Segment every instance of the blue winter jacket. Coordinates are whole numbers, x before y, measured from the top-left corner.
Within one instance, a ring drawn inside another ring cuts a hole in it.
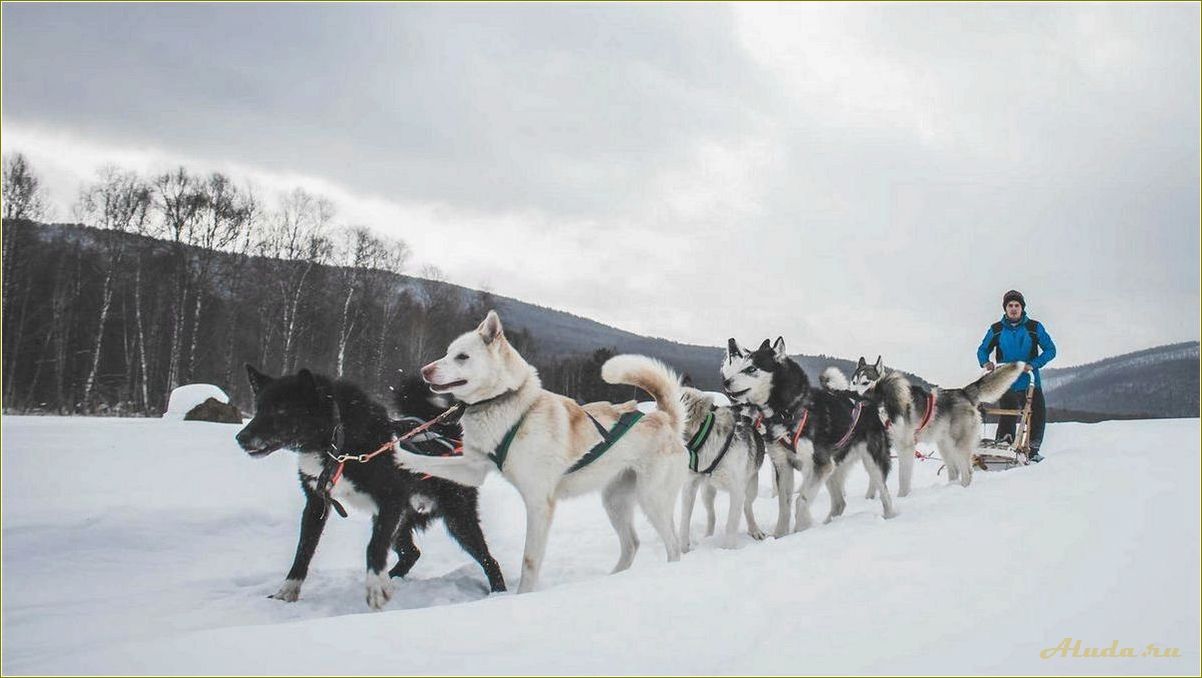
[[[1038,354],[1032,359],[1031,337],[1027,327],[1028,318],[1025,312],[1017,323],[1011,323],[1004,314],[1001,320],[1002,329],[998,336],[998,346],[1001,350],[1002,362],[1011,362],[1021,360],[1030,364],[1034,369],[1036,388],[1041,388],[1040,374],[1039,370],[1056,356],[1056,347],[1042,324],[1037,322],[1035,330],[1037,342]],[[987,331],[977,351],[978,363],[982,366],[992,359],[990,346],[994,335],[992,326]],[[1025,391],[1028,384],[1029,374],[1025,373],[1010,388],[1014,391]]]

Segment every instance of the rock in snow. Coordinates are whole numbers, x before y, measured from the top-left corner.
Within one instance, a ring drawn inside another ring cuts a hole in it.
[[[211,384],[188,384],[176,388],[171,392],[167,411],[163,414],[163,419],[178,420],[183,420],[187,413],[210,398],[214,398],[224,404],[228,404],[230,400],[228,395],[220,388]]]

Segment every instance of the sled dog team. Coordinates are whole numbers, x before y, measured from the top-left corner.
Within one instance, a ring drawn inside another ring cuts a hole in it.
[[[518,593],[535,590],[558,500],[597,491],[621,546],[614,573],[629,568],[640,544],[633,523],[636,503],[661,538],[670,562],[689,550],[691,516],[698,491],[702,491],[708,515],[708,535],[714,532],[713,500],[718,489],[731,496],[720,544],[734,547],[742,515],[753,539],[764,539],[753,512],[759,469],[766,456],[773,463],[779,511],[773,534],[778,538],[813,525],[810,505],[824,484],[830,496],[829,522],[845,510],[844,481],[849,470],[860,464],[870,476],[869,497],[879,497],[885,519],[897,515],[887,481],[893,448],[900,462],[898,496],[909,494],[915,442],[936,444],[952,481],[967,486],[972,480],[972,457],[981,425],[978,404],[997,401],[1026,368],[1022,362],[1006,364],[961,389],[922,389],[898,373],[861,359],[850,381],[832,367],[815,388],[779,338],[749,351],[730,338],[721,368],[722,385],[732,404],[718,407],[706,393],[680,385],[679,377],[659,361],[639,355],[617,355],[602,365],[601,376],[607,383],[637,386],[655,399],[655,411],[642,412],[634,402],[583,404],[543,389],[536,370],[507,342],[500,318],[491,310],[481,325],[453,340],[444,356],[421,369],[422,382],[412,381],[397,390],[398,407],[407,417],[396,422],[355,385],[314,375],[307,370],[274,379],[246,366],[256,401],[255,415],[236,437],[241,447],[257,458],[286,447],[299,453],[299,479],[306,498],[296,556],[283,585],[272,597],[295,602],[331,509],[345,516],[344,502],[373,514],[373,530],[367,549],[366,599],[371,608],[381,608],[392,596],[391,578],[405,576],[420,556],[412,534],[441,518],[452,537],[482,566],[493,592],[507,588],[479,527],[476,488],[495,470],[518,490],[526,509],[526,531]],[[429,392],[459,401],[459,429],[440,421]],[[793,507],[794,469],[801,473],[801,486]],[[682,497],[679,532],[674,517],[677,497]],[[387,570],[388,550],[395,551],[399,562]]]

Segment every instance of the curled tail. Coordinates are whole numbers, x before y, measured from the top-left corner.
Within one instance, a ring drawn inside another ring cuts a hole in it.
[[[608,383],[632,385],[642,389],[650,394],[655,401],[658,409],[667,415],[670,423],[679,436],[683,436],[686,416],[680,398],[680,386],[679,377],[669,368],[658,360],[639,355],[626,354],[616,356],[606,361],[601,368],[602,379]]]
[[[830,390],[849,390],[850,386],[847,378],[842,371],[835,366],[830,366],[821,373],[819,380],[823,388]]]
[[[974,404],[987,403],[992,403],[998,400],[1022,374],[1026,366],[1021,360],[1011,363],[1005,363],[998,366],[992,371],[962,389],[965,394]]]

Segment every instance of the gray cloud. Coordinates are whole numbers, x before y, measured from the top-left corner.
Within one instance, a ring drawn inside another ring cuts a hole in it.
[[[704,343],[786,334],[792,349],[841,354],[885,353],[893,363],[954,382],[975,367],[970,354],[1008,287],[1023,289],[1062,347],[1063,364],[1198,335],[1199,12],[1196,5],[806,5],[646,5],[5,5],[4,10],[4,115],[6,128],[60,131],[110,148],[145,147],[275,174],[313,176],[369,201],[396,203],[378,225],[403,233],[414,205],[435,206],[426,225],[445,233],[445,244],[427,237],[427,255],[456,279],[657,335]]]

